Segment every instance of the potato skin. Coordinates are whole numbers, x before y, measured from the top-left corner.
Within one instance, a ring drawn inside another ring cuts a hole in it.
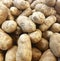
[[[29,35],[31,39],[32,43],[36,43],[40,41],[42,37],[42,32],[41,31],[37,29],[37,30],[29,34]]]
[[[60,57],[60,34],[59,33],[55,33],[50,37],[50,41],[49,45],[51,50],[56,57]]]
[[[39,61],[40,58],[42,54],[40,50],[34,47],[32,49],[32,61]]]
[[[16,61],[31,61],[32,59],[32,55],[31,42],[30,38],[27,34],[23,34],[19,37],[18,42],[18,47],[16,55]],[[24,53],[23,54],[23,52],[24,52]]]
[[[16,58],[17,46],[13,46],[12,48],[7,51],[5,57],[5,61],[16,61]]]
[[[23,32],[32,32],[36,30],[36,25],[32,22],[33,21],[28,18],[29,17],[23,16],[19,16],[16,21],[19,26],[21,27]]]
[[[4,22],[3,23],[1,27],[5,32],[10,33],[14,32],[17,28],[17,23],[13,20],[8,20]]]
[[[2,30],[0,28],[0,49],[3,50],[9,50],[7,49],[11,48],[12,44],[12,38]]]
[[[57,61],[56,58],[50,50],[51,49],[49,49],[45,51],[41,57],[39,61]]]
[[[2,53],[0,53],[0,61],[4,61],[4,57]]]

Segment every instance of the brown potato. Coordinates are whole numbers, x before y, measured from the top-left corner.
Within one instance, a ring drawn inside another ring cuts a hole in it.
[[[49,49],[45,51],[41,57],[39,61],[57,61],[56,58],[50,50],[51,49]]]

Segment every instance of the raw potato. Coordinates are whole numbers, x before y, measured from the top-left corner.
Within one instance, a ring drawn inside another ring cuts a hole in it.
[[[49,45],[51,50],[56,57],[60,57],[60,34],[59,33],[55,33],[50,37],[50,41]]]
[[[56,14],[56,12],[54,8],[50,7],[45,4],[44,4],[40,3],[42,4],[37,4],[35,7],[36,11],[40,11],[46,15],[44,16],[48,16]]]
[[[56,32],[60,32],[60,24],[58,23],[54,23],[51,28],[51,31]]]
[[[43,24],[45,20],[45,15],[41,12],[35,12],[32,14],[32,18],[33,22],[34,22],[38,24]]]
[[[5,57],[5,61],[16,61],[16,58],[17,46],[13,46],[12,48],[7,51]]]
[[[56,0],[45,0],[45,4],[49,6],[55,6],[56,2]]]
[[[45,31],[48,30],[51,26],[52,25],[56,22],[56,17],[54,15],[50,15],[52,16],[47,17],[45,21],[42,25],[41,24],[39,28],[41,31]]]
[[[18,47],[16,55],[16,61],[31,61],[32,57],[32,54],[31,43],[30,37],[26,34],[23,34],[19,37],[18,42]],[[24,53],[23,54],[23,52],[24,52]]]
[[[57,0],[55,7],[56,11],[60,14],[60,0]]]
[[[36,30],[36,25],[32,22],[33,21],[28,18],[29,17],[23,16],[19,16],[16,21],[18,25],[22,28],[23,32],[32,32]]]
[[[39,49],[39,50],[44,51],[48,49],[48,40],[47,40],[43,38],[39,41],[39,42],[34,45]]]
[[[32,9],[30,7],[28,8],[24,11],[21,13],[21,15],[28,16],[32,14]]]
[[[44,32],[43,33],[43,37],[47,39],[51,38],[50,37],[53,33],[54,32],[48,30]]]
[[[1,3],[0,4],[0,25],[5,21],[8,15],[8,10],[6,6]]]
[[[11,20],[8,20],[4,22],[3,21],[2,28],[5,32],[10,33],[14,32],[17,28],[17,23],[15,21]]]
[[[34,43],[36,43],[40,41],[42,37],[42,32],[40,30],[36,30],[36,31],[29,34],[30,38],[31,38],[31,42]]]
[[[15,7],[11,7],[10,10],[11,14],[15,16],[18,16],[22,11],[19,10]]]
[[[4,61],[4,57],[2,53],[0,51],[0,61]]]
[[[39,61],[57,61],[56,58],[50,50],[51,49],[49,49],[45,51],[41,57]]]
[[[28,1],[22,0],[15,0],[13,1],[14,7],[15,5],[18,9],[23,10],[29,7],[30,7],[30,5]]]
[[[2,50],[6,50],[12,47],[12,38],[2,30],[0,28],[0,49]]]
[[[32,61],[39,61],[40,58],[42,54],[41,51],[36,48],[32,48]]]
[[[33,0],[25,0],[28,1],[30,3],[32,3]]]
[[[11,7],[11,6],[13,2],[13,0],[2,0],[3,4],[7,6],[7,7]]]

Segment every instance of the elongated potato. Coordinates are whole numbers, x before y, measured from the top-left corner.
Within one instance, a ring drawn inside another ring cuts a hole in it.
[[[6,50],[10,48],[11,48],[12,44],[12,38],[2,30],[0,28],[0,49],[2,50]]]
[[[7,51],[5,57],[5,61],[16,61],[16,58],[17,46],[13,46],[12,48]]]
[[[18,42],[18,47],[16,55],[16,61],[31,61],[32,57],[32,56],[31,43],[31,41],[28,35],[27,34],[23,34],[19,37]]]
[[[29,17],[23,16],[19,16],[16,21],[19,26],[21,27],[23,32],[32,32],[36,30],[36,25],[32,22],[33,21],[28,18]]]
[[[50,50],[51,49],[49,49],[45,51],[41,57],[39,61],[57,61],[56,58]]]

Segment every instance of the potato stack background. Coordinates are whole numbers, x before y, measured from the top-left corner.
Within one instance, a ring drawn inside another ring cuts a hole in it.
[[[60,0],[0,0],[0,61],[60,61]]]

